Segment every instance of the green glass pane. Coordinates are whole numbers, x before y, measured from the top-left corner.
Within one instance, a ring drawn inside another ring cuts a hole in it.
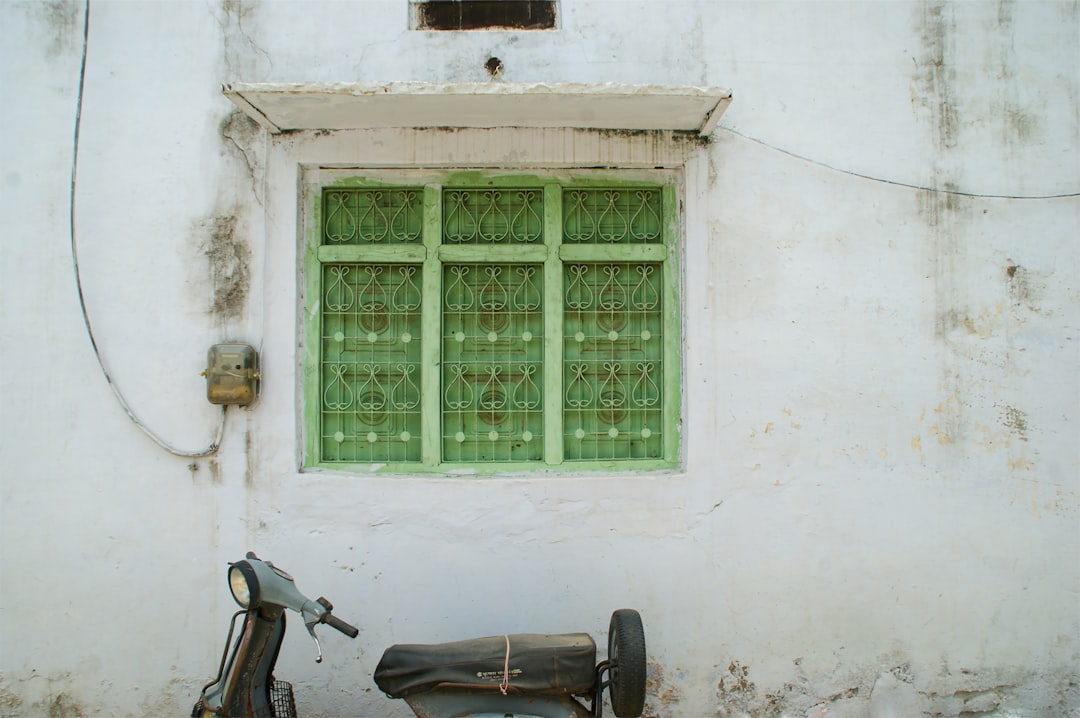
[[[380,189],[326,189],[323,194],[323,244],[400,244],[420,242],[422,230],[422,188],[384,188]]]
[[[663,407],[662,265],[655,263],[577,263],[564,265],[564,294],[563,415],[564,455],[567,460],[596,460],[658,458],[663,456]]]
[[[456,462],[542,461],[543,455],[543,266],[535,264],[449,264],[443,266],[442,371],[442,460]]]
[[[446,189],[443,194],[443,244],[502,244],[531,243],[541,241],[543,233],[543,192],[541,188],[522,189],[508,188],[490,189]]]
[[[420,382],[421,369],[420,266],[404,264],[326,264],[322,268],[320,395],[320,439],[323,462],[397,462],[421,460]]]
[[[660,189],[636,188],[620,188],[616,189],[567,189],[563,191],[563,241],[572,244],[662,244],[662,200]]]

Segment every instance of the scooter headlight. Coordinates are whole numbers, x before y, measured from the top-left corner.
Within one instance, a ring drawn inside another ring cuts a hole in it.
[[[247,609],[258,606],[260,601],[260,592],[258,579],[252,566],[246,561],[240,561],[229,565],[228,577],[229,587],[235,601],[243,608]]]

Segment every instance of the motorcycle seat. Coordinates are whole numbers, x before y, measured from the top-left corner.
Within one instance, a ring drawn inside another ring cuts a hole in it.
[[[587,633],[565,634],[514,634],[438,644],[398,644],[386,649],[374,673],[376,685],[392,699],[447,688],[488,689],[496,691],[505,683],[507,692],[520,693],[588,695],[594,692],[596,679],[596,645]]]

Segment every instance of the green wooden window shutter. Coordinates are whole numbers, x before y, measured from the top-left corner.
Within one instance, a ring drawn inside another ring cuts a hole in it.
[[[319,197],[317,246],[308,256],[309,288],[318,290],[308,338],[317,337],[315,367],[306,389],[309,412],[307,463],[332,467],[371,466],[405,472],[470,468],[482,473],[563,468],[668,468],[677,462],[678,366],[664,352],[678,337],[674,271],[674,191],[668,186],[610,186],[499,178],[479,182],[470,174],[473,185],[449,182],[423,187],[325,187]]]

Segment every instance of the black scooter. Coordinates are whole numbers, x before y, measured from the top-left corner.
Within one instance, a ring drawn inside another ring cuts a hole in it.
[[[403,698],[419,718],[602,718],[602,691],[607,687],[613,711],[618,718],[639,718],[644,707],[646,675],[645,639],[640,615],[632,609],[618,609],[611,616],[608,640],[608,659],[596,663],[596,644],[588,634],[515,634],[432,645],[394,645],[385,651],[374,674],[376,685],[391,698]],[[358,629],[332,615],[333,605],[324,598],[312,600],[300,593],[289,574],[249,552],[245,560],[229,563],[228,582],[233,597],[243,610],[233,615],[217,677],[204,687],[191,715],[195,718],[297,718],[296,705],[291,684],[274,679],[274,669],[285,631],[285,608],[299,613],[316,644],[318,663],[323,658],[315,627],[323,623],[355,639]],[[243,616],[239,634],[233,642],[237,621]]]

